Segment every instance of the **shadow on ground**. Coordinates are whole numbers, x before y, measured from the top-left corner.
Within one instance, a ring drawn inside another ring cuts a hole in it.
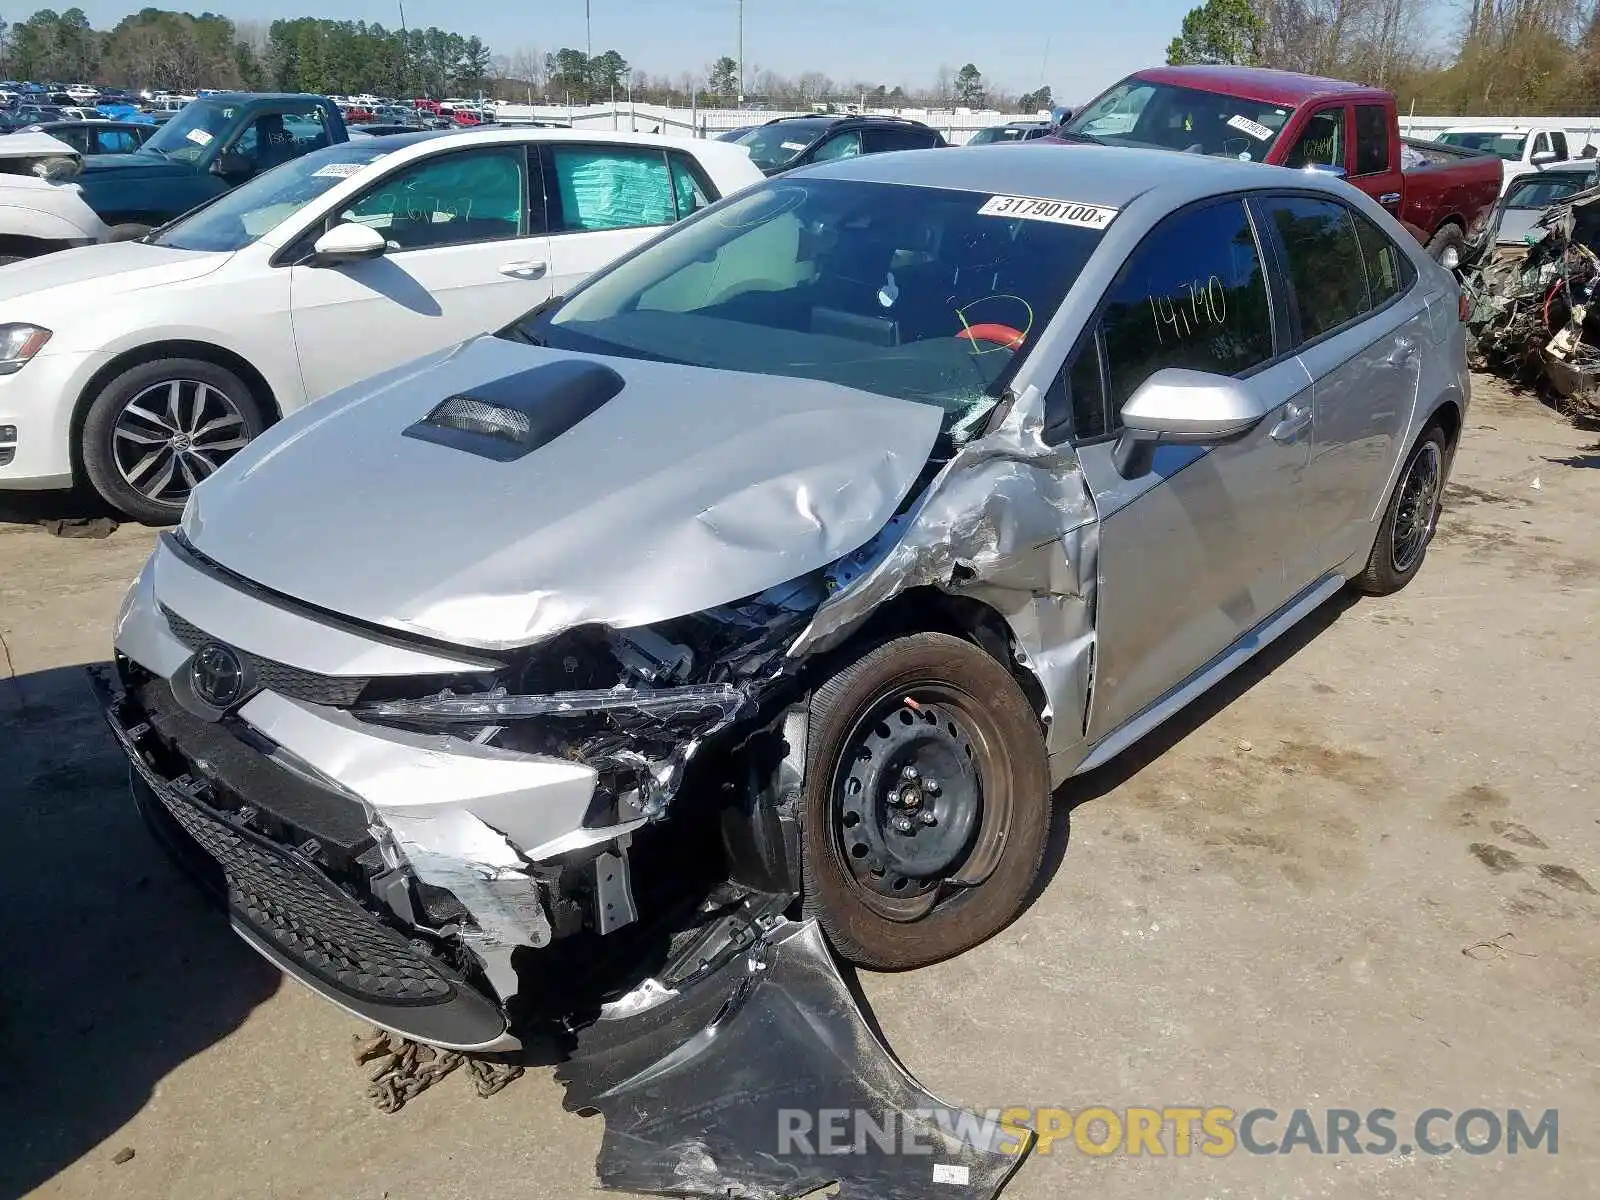
[[[1214,687],[1102,767],[1066,781],[1055,792],[1051,835],[1029,904],[1036,902],[1062,865],[1070,842],[1072,814],[1082,805],[1101,798],[1120,787],[1287,662],[1340,619],[1361,598],[1351,589],[1345,589],[1262,650]]]
[[[122,518],[89,489],[79,488],[70,491],[18,492],[0,491],[0,524],[36,525],[57,536],[95,538],[106,538],[117,529]]]
[[[100,1145],[144,1106],[163,1077],[228,1034],[279,987],[279,975],[233,935],[219,912],[171,865],[146,832],[128,796],[126,765],[96,709],[80,666],[9,678],[0,673],[0,841],[9,857],[0,879],[0,908],[7,920],[7,962],[0,974],[0,1052],[6,1065],[0,1095],[0,1197],[25,1194]]]

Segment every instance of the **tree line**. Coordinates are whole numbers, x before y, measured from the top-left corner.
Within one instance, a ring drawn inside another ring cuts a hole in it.
[[[1414,108],[1419,115],[1600,115],[1600,3],[1595,0],[1207,0],[1187,14],[1167,53],[1169,64],[1200,62],[1279,66],[1385,87],[1395,92],[1403,112]]]

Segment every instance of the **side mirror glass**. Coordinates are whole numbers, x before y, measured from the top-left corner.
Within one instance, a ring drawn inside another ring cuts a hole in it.
[[[1264,401],[1238,380],[1214,374],[1178,368],[1166,368],[1150,376],[1123,405],[1120,414],[1123,429],[1114,450],[1117,467],[1126,478],[1135,478],[1150,470],[1150,460],[1157,444],[1215,445],[1241,437],[1261,421],[1269,411]]]
[[[387,251],[387,241],[380,232],[368,226],[356,223],[346,222],[338,225],[322,234],[313,245],[313,264],[318,265],[330,265],[374,259],[382,256]]]
[[[214,161],[210,169],[212,173],[226,179],[241,179],[254,173],[254,161],[245,155],[234,151],[223,151]]]

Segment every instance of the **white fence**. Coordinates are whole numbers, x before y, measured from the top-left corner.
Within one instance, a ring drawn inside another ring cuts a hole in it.
[[[639,103],[618,102],[614,105],[562,106],[503,104],[497,110],[498,119],[507,124],[532,121],[554,121],[577,128],[661,133],[669,136],[712,137],[737,128],[759,125],[778,117],[822,115],[803,110],[747,110],[715,108],[675,108]],[[1037,114],[1007,114],[991,111],[963,111],[910,109],[886,110],[868,109],[868,114],[891,114],[921,121],[937,129],[953,144],[962,144],[980,129],[1014,120],[1035,119]]]

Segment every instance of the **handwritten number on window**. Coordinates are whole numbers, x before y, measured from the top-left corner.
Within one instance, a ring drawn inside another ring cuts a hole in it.
[[[1226,289],[1220,278],[1213,275],[1204,280],[1198,279],[1179,284],[1173,296],[1153,295],[1149,298],[1158,344],[1165,344],[1169,335],[1178,342],[1210,326],[1222,327],[1226,321]]]

